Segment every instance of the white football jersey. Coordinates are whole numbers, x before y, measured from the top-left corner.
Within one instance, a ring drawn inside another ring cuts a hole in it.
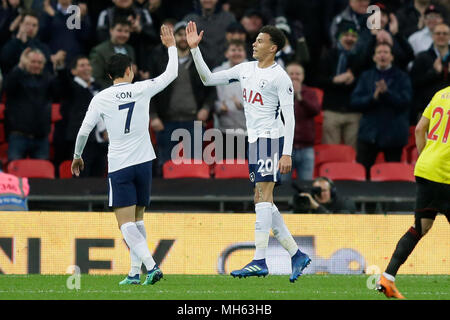
[[[160,92],[176,78],[178,70],[177,51],[175,47],[169,47],[169,61],[167,69],[163,74],[156,78],[131,84],[129,83],[120,83],[112,86],[98,93],[92,100],[80,129],[79,136],[88,134],[101,118],[104,121],[109,138],[108,159],[108,172],[113,172],[134,165],[149,161],[155,159],[155,153],[150,139],[149,128],[149,106],[151,97]]]
[[[249,142],[251,143],[256,141],[258,137],[272,138],[277,138],[285,136],[285,146],[282,153],[291,155],[292,149],[295,122],[293,108],[294,103],[293,86],[291,79],[283,68],[276,63],[267,68],[258,68],[258,61],[245,62],[237,65],[227,70],[211,73],[204,62],[199,49],[197,48],[191,50],[198,71],[202,80],[205,85],[215,85],[231,83],[235,81],[239,81],[241,85],[245,116]],[[284,125],[280,115],[281,109],[283,107],[283,116],[285,120]]]

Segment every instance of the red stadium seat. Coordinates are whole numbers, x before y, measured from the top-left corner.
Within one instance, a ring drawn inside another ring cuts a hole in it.
[[[0,103],[0,120],[3,120],[4,118],[5,105],[4,103]]]
[[[319,172],[319,176],[324,176],[333,180],[343,180],[362,181],[366,181],[366,171],[363,165],[355,162],[328,162],[330,163],[325,163],[320,166]]]
[[[319,101],[320,106],[322,106],[323,102],[324,92],[321,88],[315,87],[310,88],[313,89],[315,92]]]
[[[322,144],[314,146],[315,154],[315,164],[319,165],[326,162],[354,162],[356,159],[356,153],[352,146],[340,144]]]
[[[415,182],[414,171],[414,166],[410,164],[398,162],[387,162],[383,163],[375,164],[372,166],[370,171],[371,181],[410,181]]]
[[[64,160],[59,166],[59,178],[64,179],[72,178],[73,176],[71,172],[71,167],[72,161],[70,160]]]
[[[225,160],[224,159],[224,163],[215,165],[215,178],[218,179],[241,178],[248,178],[249,176],[248,166],[248,162],[249,161],[245,160],[245,163],[241,164],[227,164]]]
[[[0,161],[3,167],[4,168],[8,161],[8,143],[3,143],[1,144],[0,145]]]
[[[415,146],[408,149],[409,153],[408,151],[409,156],[408,160],[411,164],[415,165],[419,156],[417,148]]]
[[[2,123],[0,123],[0,143],[2,143],[6,141],[4,126],[4,124]]]
[[[315,145],[319,145],[322,143],[323,131],[323,111],[321,111],[318,115],[314,117],[315,129],[315,138],[314,143]]]
[[[21,177],[34,178],[42,178],[55,179],[55,169],[53,165],[50,161],[46,160],[34,159],[21,159],[19,160],[15,160],[10,162],[7,167],[7,172],[14,175]]]
[[[58,103],[54,103],[52,104],[52,108],[51,119],[52,123],[54,123],[58,121],[62,120],[62,116],[60,112],[60,106],[62,106]]]
[[[210,178],[210,170],[209,166],[205,163],[197,164],[191,163],[193,164],[187,164],[183,163],[177,164],[170,160],[165,162],[163,166],[163,178],[167,179],[182,178],[206,178],[204,179]]]
[[[402,153],[400,162],[407,163],[409,163],[409,153],[408,148],[407,146],[402,149]],[[385,157],[383,152],[379,152],[377,155],[375,162],[375,164],[381,163],[385,163],[386,162]]]
[[[314,116],[315,128],[315,140],[314,144],[317,145],[322,143],[323,129],[323,111],[321,111],[315,118]],[[324,92],[322,89],[316,87],[312,87],[312,88],[315,92],[318,98],[320,106],[322,108]]]

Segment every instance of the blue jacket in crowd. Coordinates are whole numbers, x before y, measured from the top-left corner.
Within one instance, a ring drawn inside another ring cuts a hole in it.
[[[362,73],[352,94],[351,99],[351,105],[354,110],[362,113],[358,135],[358,140],[363,142],[375,144],[380,148],[401,147],[407,144],[409,132],[409,115],[412,96],[412,87],[409,75],[396,67],[392,67],[383,71],[374,68]],[[388,88],[388,91],[380,95],[378,101],[373,98],[376,86],[376,82],[384,78]]]

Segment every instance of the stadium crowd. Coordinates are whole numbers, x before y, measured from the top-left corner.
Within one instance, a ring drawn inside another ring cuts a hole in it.
[[[131,56],[137,81],[156,77],[163,72],[168,58],[159,36],[161,24],[169,25],[174,31],[179,60],[179,76],[169,87],[152,99],[150,108],[152,137],[158,155],[154,175],[162,176],[162,163],[169,160],[174,143],[170,139],[173,130],[183,128],[193,133],[195,121],[202,121],[204,129],[216,127],[226,136],[226,129],[241,129],[245,136],[245,120],[239,84],[216,88],[203,86],[195,69],[185,34],[186,21],[195,21],[206,36],[199,45],[210,69],[222,70],[252,59],[252,45],[262,25],[274,24],[286,35],[286,45],[277,55],[277,62],[286,69],[294,84],[296,123],[293,160],[298,176],[305,180],[313,180],[315,143],[351,145],[356,151],[358,160],[368,171],[382,151],[386,161],[400,162],[404,147],[408,144],[410,131],[435,92],[450,85],[450,0],[391,0],[387,1],[351,0],[155,0],[2,0],[0,7],[0,76],[2,103],[0,131],[0,155],[2,163],[24,158],[49,159],[57,169],[62,162],[72,159],[76,136],[90,101],[95,94],[112,84],[105,73],[106,62],[115,52]],[[83,156],[87,166],[82,176],[105,176],[108,135],[103,124],[99,122],[88,143]],[[374,25],[369,8],[373,3],[381,9],[380,29],[369,29],[367,20]],[[320,131],[316,130],[318,115],[324,120]],[[55,106],[59,106],[59,114],[55,118]],[[71,5],[78,5],[74,12]]]

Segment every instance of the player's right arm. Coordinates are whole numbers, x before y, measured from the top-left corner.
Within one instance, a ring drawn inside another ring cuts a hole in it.
[[[71,168],[72,174],[79,177],[80,171],[84,169],[84,163],[81,156],[88,139],[90,133],[99,121],[100,121],[101,117],[96,107],[95,109],[95,97],[91,102],[82,124],[79,130],[76,140],[73,160]]]
[[[426,144],[427,139],[426,137],[429,129],[430,121],[429,119],[424,116],[422,116],[415,129],[415,137],[417,150],[419,155],[420,155],[424,148]]]
[[[212,73],[207,65],[204,60],[198,46],[203,36],[203,30],[198,35],[197,28],[195,22],[189,21],[189,22],[186,28],[186,35],[187,41],[191,49],[191,53],[197,70],[199,74],[200,78],[204,85],[209,86],[223,85],[228,84],[233,81],[239,81],[239,65],[235,66],[230,69]]]

